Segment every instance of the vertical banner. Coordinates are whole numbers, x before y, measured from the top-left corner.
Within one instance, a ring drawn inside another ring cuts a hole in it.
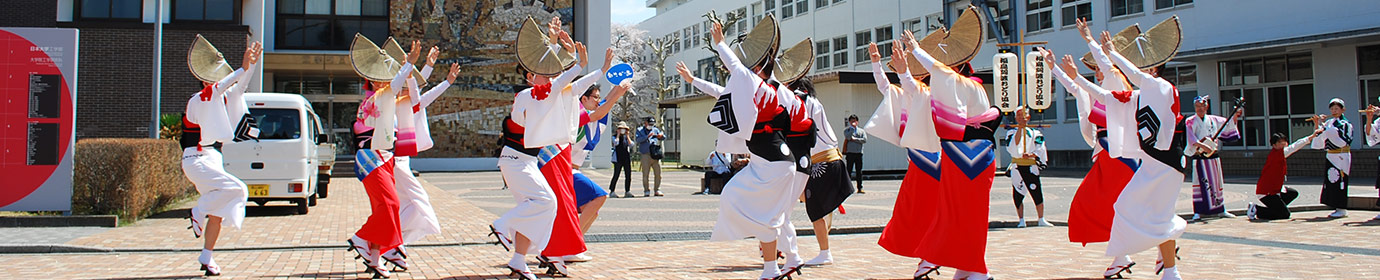
[[[1018,56],[1011,53],[999,53],[993,56],[993,90],[997,107],[1003,112],[1013,112],[1020,104],[1019,96]]]
[[[1026,106],[1034,110],[1043,110],[1047,109],[1052,105],[1053,91],[1052,71],[1051,63],[1044,60],[1044,58],[1039,51],[1031,51],[1026,54],[1025,73],[1025,88]]]
[[[0,192],[0,211],[71,211],[75,104],[77,89],[78,30],[58,28],[0,28],[0,100],[0,161],[0,175],[6,180]]]

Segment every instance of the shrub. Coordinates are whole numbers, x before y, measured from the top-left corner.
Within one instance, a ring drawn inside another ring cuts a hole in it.
[[[76,144],[73,180],[73,212],[78,214],[99,215],[117,214],[122,221],[132,221],[154,214],[153,212],[185,198],[195,193],[194,187],[185,177],[181,169],[181,150],[177,142],[164,139],[82,139]]]

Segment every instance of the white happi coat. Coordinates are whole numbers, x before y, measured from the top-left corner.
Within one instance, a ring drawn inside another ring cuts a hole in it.
[[[715,241],[738,240],[753,236],[764,243],[776,241],[786,221],[783,212],[788,211],[798,198],[793,189],[808,177],[794,170],[796,163],[791,161],[770,161],[748,151],[747,140],[751,138],[758,114],[757,101],[774,99],[791,114],[803,114],[803,105],[784,85],[774,88],[769,85],[737,58],[725,41],[714,45],[720,58],[731,74],[722,92],[704,91],[715,97],[726,95],[728,104],[711,112],[708,121],[720,128],[716,151],[734,154],[751,153],[750,162],[728,181],[720,198],[719,213],[710,239]],[[783,143],[780,150],[785,154],[791,153]]]
[[[1125,74],[1130,82],[1140,86],[1140,90],[1130,91],[1130,102],[1121,102],[1115,99],[1112,92],[1090,82],[1080,76],[1076,80],[1085,89],[1089,89],[1106,101],[1109,149],[1109,156],[1141,159],[1142,163],[1114,205],[1115,214],[1106,256],[1122,256],[1154,248],[1165,241],[1179,238],[1187,223],[1175,214],[1174,210],[1184,173],[1149,156],[1141,148],[1142,140],[1150,143],[1150,147],[1162,151],[1169,150],[1173,144],[1178,108],[1174,108],[1177,91],[1171,83],[1138,70],[1128,70]],[[1138,110],[1145,110],[1148,118],[1158,119],[1158,127],[1138,127],[1137,114]],[[1135,65],[1118,53],[1112,52],[1111,57],[1114,64],[1122,69],[1138,69]],[[1089,42],[1090,49],[1101,50],[1096,42]],[[1179,166],[1183,166],[1183,157],[1178,155]]]
[[[185,175],[194,185],[200,194],[196,206],[191,209],[192,217],[200,225],[205,226],[206,215],[221,217],[223,226],[237,229],[241,228],[245,215],[245,208],[248,195],[246,185],[239,179],[225,171],[221,152],[209,146],[232,141],[235,135],[235,127],[249,110],[243,96],[250,76],[244,69],[238,69],[211,86],[211,95],[207,98],[202,98],[200,91],[192,96],[186,106],[185,121],[199,125],[201,130],[197,147],[184,147],[181,165]]]
[[[538,158],[505,146],[500,154],[499,163],[500,171],[517,203],[515,207],[501,215],[493,224],[496,229],[511,239],[517,233],[521,233],[532,240],[528,252],[544,251],[549,242],[556,215],[556,196],[540,170]],[[526,148],[539,148],[556,145],[561,149],[573,142],[580,108],[578,102],[579,95],[570,90],[572,80],[582,69],[577,64],[551,81],[552,88],[549,96],[541,101],[532,97],[532,89],[526,89],[516,94],[511,113],[511,120],[524,128],[523,143]]]

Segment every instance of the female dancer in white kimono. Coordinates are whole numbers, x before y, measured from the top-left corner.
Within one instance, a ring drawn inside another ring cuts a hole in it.
[[[1336,209],[1329,217],[1338,218],[1347,217],[1347,207],[1351,158],[1350,147],[1352,131],[1352,126],[1345,116],[1345,104],[1343,100],[1338,98],[1334,98],[1328,103],[1329,115],[1319,115],[1311,118],[1322,132],[1312,143],[1312,149],[1322,149],[1327,151],[1326,157],[1329,164],[1320,197],[1320,202]]]
[[[1107,41],[1100,48],[1109,55],[1114,65],[1123,70],[1130,82],[1141,87],[1138,91],[1108,91],[1077,74],[1076,66],[1067,58],[1061,67],[1067,76],[1076,76],[1076,82],[1090,94],[1102,95],[1102,100],[1106,100],[1109,147],[1110,156],[1142,159],[1142,163],[1114,205],[1115,213],[1106,255],[1115,257],[1128,255],[1158,246],[1161,260],[1157,262],[1157,273],[1163,272],[1162,279],[1181,279],[1176,266],[1177,248],[1174,241],[1182,233],[1187,223],[1173,212],[1184,174],[1183,153],[1184,144],[1182,116],[1178,115],[1178,91],[1173,85],[1157,76],[1157,67],[1143,71],[1116,51],[1112,41]]]
[[[225,171],[220,146],[227,141],[241,141],[257,137],[257,130],[246,126],[242,120],[249,112],[243,96],[252,75],[247,72],[255,66],[263,49],[259,42],[250,42],[245,51],[241,68],[229,73],[229,66],[219,57],[209,59],[221,60],[216,70],[200,74],[191,57],[189,63],[195,76],[203,82],[205,88],[191,97],[188,102],[182,124],[183,134],[179,142],[183,148],[182,167],[185,175],[195,186],[200,195],[196,205],[191,210],[191,228],[197,238],[205,237],[204,247],[198,260],[206,276],[221,275],[221,270],[212,257],[212,253],[223,226],[240,229],[245,216],[245,206],[248,195],[246,186],[242,181]],[[193,48],[205,47],[215,51],[203,37],[197,35]]]
[[[751,66],[745,65],[723,39],[722,25],[715,23],[711,34],[719,57],[730,72],[729,80],[714,110],[710,112],[709,122],[721,130],[716,150],[729,153],[750,153],[752,157],[748,164],[725,185],[720,202],[718,218],[711,236],[712,241],[728,241],[754,237],[761,241],[763,269],[759,279],[770,279],[784,277],[776,264],[776,252],[769,248],[778,248],[778,238],[789,225],[783,212],[788,211],[798,198],[791,191],[797,180],[807,179],[792,170],[808,166],[808,158],[793,155],[793,148],[786,144],[785,131],[806,131],[814,126],[804,112],[803,104],[788,90],[770,77],[774,66],[774,51],[763,54],[744,54],[745,58],[761,58]],[[773,24],[774,18],[769,15],[760,24]],[[787,256],[789,260],[799,260],[798,256]]]
[[[399,219],[404,244],[414,243],[429,235],[441,233],[440,226],[426,190],[412,173],[410,166],[410,156],[396,156],[395,160],[394,173],[397,177],[396,189],[399,202]],[[424,93],[420,93],[419,81],[414,77],[409,77],[404,92],[412,106],[402,109],[404,115],[410,114],[415,128],[415,145],[418,152],[425,151],[435,146],[430,134],[426,108],[431,104],[453,84],[458,75],[460,65],[452,64],[445,80]],[[406,261],[408,256],[403,244],[382,254],[380,257],[404,272],[410,267]],[[433,47],[429,52],[426,64],[420,72],[420,77],[430,77],[440,53],[439,48]]]
[[[953,66],[944,64],[922,49],[910,31],[904,31],[903,37],[912,54],[931,75],[930,83],[934,122],[941,147],[939,191],[935,199],[938,204],[935,224],[919,249],[922,259],[921,270],[932,270],[942,265],[956,268],[955,279],[991,279],[985,260],[991,187],[995,178],[995,154],[993,142],[995,129],[1001,122],[1001,113],[989,104],[989,97],[979,81],[971,79],[971,66],[965,61]],[[970,7],[968,14],[976,11]]]
[[[361,181],[369,198],[371,213],[362,226],[347,242],[366,266],[366,272],[374,272],[374,278],[388,278],[391,274],[381,258],[383,252],[392,251],[403,243],[399,215],[400,204],[397,192],[396,161],[398,157],[416,154],[415,141],[410,140],[413,136],[413,119],[410,111],[411,99],[397,96],[407,88],[407,79],[413,75],[416,69],[412,64],[420,55],[421,49],[419,43],[414,41],[410,51],[401,58],[391,56],[358,33],[351,48],[351,59],[357,73],[368,81],[365,100],[361,102],[354,127],[356,151],[356,175]],[[402,109],[397,108],[401,102]]]
[[[542,171],[548,161],[560,162],[561,150],[573,142],[578,119],[577,96],[568,87],[582,69],[573,62],[574,43],[566,32],[554,32],[549,38],[541,34],[546,44],[538,47],[547,49],[535,66],[521,57],[517,69],[531,87],[519,92],[515,97],[510,117],[504,121],[502,140],[504,144],[499,159],[499,167],[510,191],[518,204],[491,224],[492,233],[506,249],[510,248],[515,252],[507,264],[512,274],[527,279],[536,279],[524,260],[525,254],[544,252],[551,240],[557,216],[557,194]],[[540,32],[534,21],[529,17],[519,33]],[[583,252],[584,243],[578,244],[562,244],[562,246],[578,246]],[[578,221],[571,221],[578,234]],[[520,45],[524,38],[519,38]]]

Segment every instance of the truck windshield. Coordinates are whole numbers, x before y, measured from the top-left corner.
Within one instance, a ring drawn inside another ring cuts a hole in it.
[[[259,139],[264,140],[297,139],[301,137],[300,121],[300,111],[293,109],[250,109],[250,114],[256,118],[260,130]]]

